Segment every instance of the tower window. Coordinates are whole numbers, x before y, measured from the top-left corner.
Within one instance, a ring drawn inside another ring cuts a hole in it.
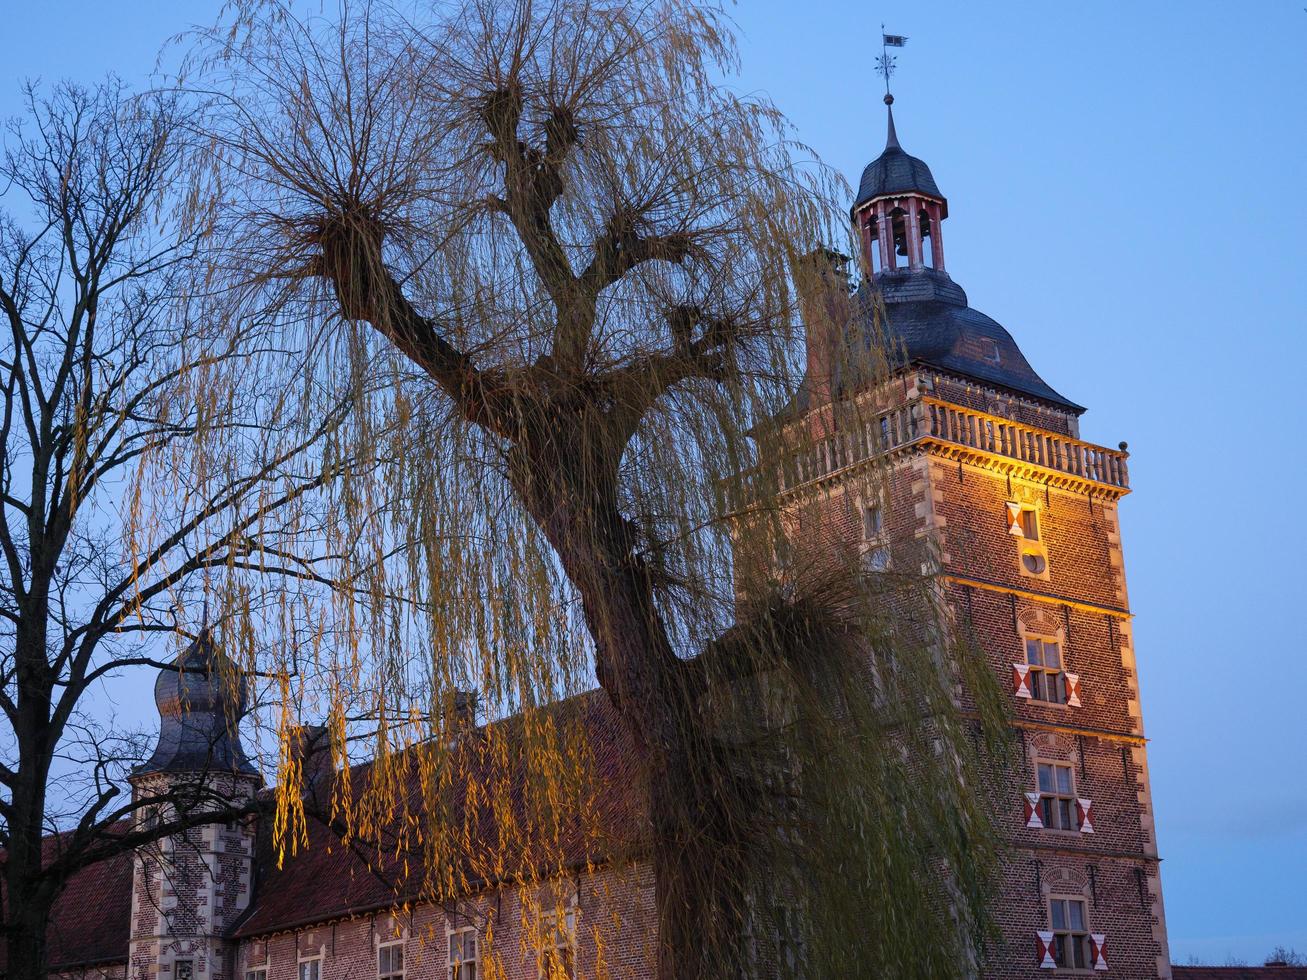
[[[883,534],[883,510],[879,504],[864,505],[863,512],[863,534],[864,540],[869,542],[879,540]]]
[[[298,980],[321,980],[321,957],[309,959],[300,961],[298,965]]]
[[[1039,525],[1037,513],[1033,508],[1025,507],[1020,511],[1019,520],[1022,536],[1029,541],[1039,541]]]
[[[1072,770],[1070,765],[1061,763],[1041,762],[1037,764],[1041,819],[1045,828],[1050,829],[1074,831],[1078,829],[1075,822],[1075,796]]]
[[[193,980],[194,974],[194,964],[193,960],[176,960],[173,965],[173,974],[174,980]]]
[[[980,341],[981,352],[984,359],[994,364],[1001,364],[1001,354],[997,342],[989,338],[982,338]]]
[[[1066,704],[1066,685],[1060,653],[1060,648],[1057,642],[1039,639],[1026,639],[1026,654],[1029,667],[1029,684],[1032,697],[1036,700],[1059,704]]]
[[[1051,898],[1050,903],[1050,923],[1054,938],[1053,958],[1058,968],[1086,970],[1090,968],[1089,943],[1085,903],[1083,898]]]

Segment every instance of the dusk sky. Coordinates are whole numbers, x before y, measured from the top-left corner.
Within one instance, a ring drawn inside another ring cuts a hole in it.
[[[1299,402],[1307,358],[1307,292],[1304,288],[1307,151],[1307,13],[1302,2],[869,4],[864,0],[749,0],[734,11],[742,32],[742,91],[768,94],[791,117],[799,137],[852,183],[885,143],[883,84],[873,71],[881,29],[909,36],[894,82],[897,131],[905,150],[927,161],[950,207],[944,230],[950,274],[967,290],[972,305],[1007,326],[1044,380],[1089,411],[1081,422],[1084,439],[1110,446],[1129,441],[1133,490],[1121,512],[1173,960],[1260,962],[1278,943],[1307,952],[1302,879],[1307,876],[1307,680],[1297,566],[1307,551],[1303,505],[1307,412]],[[143,87],[164,38],[216,13],[218,2],[0,2],[0,116],[14,115],[23,78],[95,80],[110,70]]]

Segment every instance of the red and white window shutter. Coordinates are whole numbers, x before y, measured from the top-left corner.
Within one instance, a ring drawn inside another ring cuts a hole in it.
[[[1090,799],[1078,798],[1076,808],[1079,828],[1082,833],[1094,834],[1092,803]]]
[[[1030,671],[1028,664],[1013,664],[1013,683],[1015,696],[1027,699],[1032,699]]]
[[[1090,958],[1093,969],[1097,971],[1105,971],[1109,969],[1105,954],[1105,947],[1106,939],[1105,934],[1090,934]]]
[[[1043,824],[1040,812],[1040,794],[1036,792],[1026,792],[1024,796],[1024,811],[1026,827],[1033,829],[1043,829]]]
[[[1015,536],[1024,537],[1024,532],[1021,523],[1022,504],[1010,501],[1006,503],[1008,527],[1008,533]]]
[[[1066,702],[1069,706],[1076,707],[1081,707],[1080,692],[1080,684],[1078,675],[1069,672],[1064,674],[1066,687]]]
[[[1040,959],[1039,968],[1050,969],[1056,968],[1054,937],[1054,933],[1050,931],[1037,931],[1037,949]]]

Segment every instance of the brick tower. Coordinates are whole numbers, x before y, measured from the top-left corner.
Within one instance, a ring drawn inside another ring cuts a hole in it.
[[[137,851],[134,859],[127,980],[232,980],[234,949],[226,934],[250,901],[255,828],[251,820],[201,825]],[[217,648],[207,630],[179,658],[175,669],[161,669],[153,691],[161,718],[159,740],[150,759],[131,774],[131,781],[141,820],[152,822],[169,819],[177,807],[215,808],[245,802],[259,789],[261,779],[241,746],[237,724],[245,709],[245,687],[234,666]]]
[[[1080,408],[1042,381],[1005,328],[969,306],[965,292],[945,272],[942,228],[949,206],[925,163],[903,152],[890,109],[887,147],[863,172],[852,214],[862,249],[863,283],[849,296],[841,256],[825,251],[810,260],[825,267],[804,300],[808,327],[808,376],[782,422],[805,429],[816,443],[799,461],[786,493],[820,493],[834,509],[830,526],[853,538],[868,572],[894,568],[934,574],[953,625],[974,635],[1009,698],[1016,752],[1014,785],[1001,787],[1000,827],[1009,846],[998,909],[1002,937],[986,976],[1028,978],[1083,971],[1132,978],[1170,978],[1154,821],[1117,507],[1128,490],[1126,455],[1079,439]],[[888,370],[874,374],[857,366],[878,301],[890,352]],[[860,404],[859,423],[840,427],[836,405]],[[849,313],[831,318],[832,298]],[[846,330],[815,325],[846,322]]]

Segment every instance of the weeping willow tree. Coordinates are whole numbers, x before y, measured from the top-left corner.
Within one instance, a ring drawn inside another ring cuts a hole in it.
[[[281,344],[305,351],[294,373],[259,381],[301,392],[304,413],[342,376],[355,380],[356,406],[335,434],[341,449],[379,462],[344,478],[321,547],[341,568],[323,580],[352,583],[296,605],[295,614],[321,625],[310,656],[333,681],[309,691],[286,686],[286,702],[330,718],[338,768],[361,742],[371,760],[319,802],[343,835],[391,855],[421,853],[420,886],[408,874],[404,899],[446,902],[484,881],[547,882],[572,872],[573,838],[602,839],[613,779],[633,780],[642,821],[632,853],[655,873],[658,975],[942,976],[967,971],[983,942],[995,842],[975,767],[977,746],[955,708],[956,684],[966,683],[987,707],[998,703],[980,660],[952,638],[935,588],[919,575],[858,575],[856,557],[820,532],[794,545],[791,531],[823,512],[820,493],[785,490],[781,463],[814,429],[774,422],[799,380],[796,262],[819,242],[847,244],[838,185],[795,140],[777,109],[722,84],[737,63],[733,35],[720,7],[680,0],[634,4],[560,0],[360,5],[309,18],[282,4],[249,0],[200,38],[189,81],[209,99],[201,127],[213,150],[192,198],[215,247],[210,280],[232,323],[274,319]],[[282,753],[279,844],[287,854],[306,844],[300,762]],[[593,720],[572,698],[596,678],[630,772],[598,765]],[[446,736],[454,690],[479,688],[497,722],[478,743]],[[825,284],[831,301],[814,304],[808,329],[845,331],[849,297]],[[871,392],[892,360],[869,330],[860,367]],[[246,642],[287,625],[247,613],[233,621],[229,642]],[[582,849],[590,864],[616,857],[602,847]],[[870,402],[852,397],[838,412],[869,411]]]

